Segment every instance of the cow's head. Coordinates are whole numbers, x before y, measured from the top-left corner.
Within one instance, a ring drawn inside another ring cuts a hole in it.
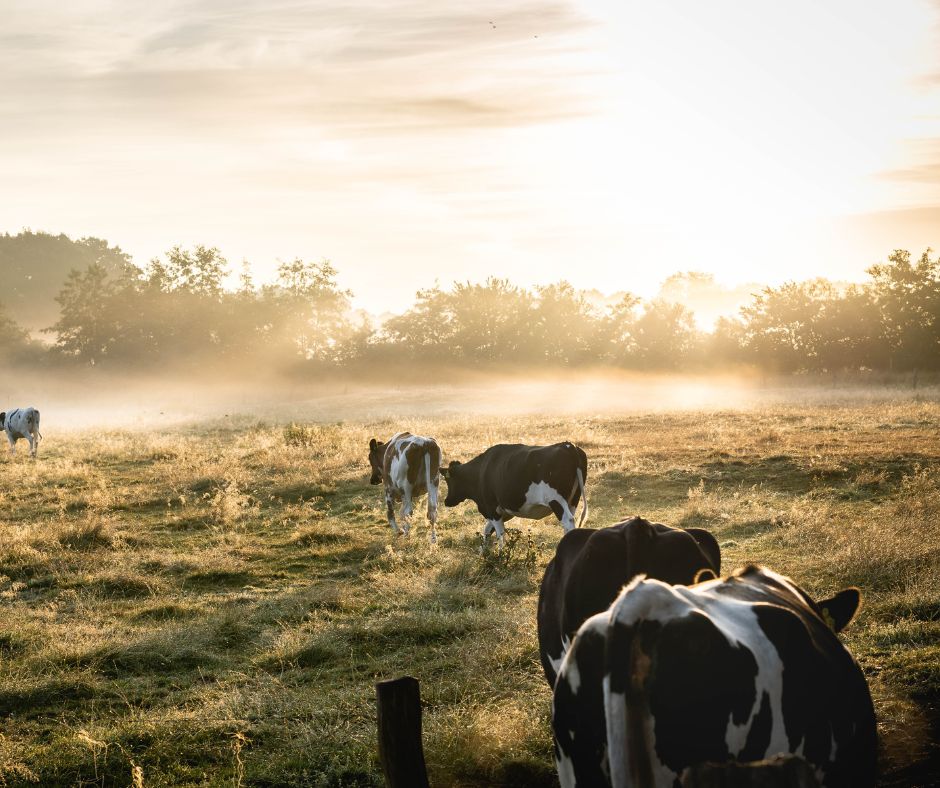
[[[386,444],[373,438],[370,440],[369,455],[369,460],[372,471],[370,482],[373,485],[381,484],[383,480],[383,469]]]
[[[447,495],[444,502],[446,506],[450,507],[455,506],[467,499],[468,495],[464,490],[460,480],[462,463],[458,461],[451,461],[447,466],[440,469],[440,474],[448,484]]]
[[[5,424],[6,412],[0,412],[0,429],[4,428]]]

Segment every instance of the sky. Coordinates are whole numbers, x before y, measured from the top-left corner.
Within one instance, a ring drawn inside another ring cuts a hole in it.
[[[236,271],[248,259],[259,281],[270,280],[279,259],[330,259],[359,306],[376,312],[405,310],[419,288],[501,275],[526,286],[566,279],[577,287],[651,295],[673,271],[706,271],[728,285],[815,277],[854,280],[896,248],[940,247],[940,0],[735,0],[457,2],[404,0],[253,0],[0,2],[0,231],[40,230],[106,238],[142,264],[176,244],[218,246]]]

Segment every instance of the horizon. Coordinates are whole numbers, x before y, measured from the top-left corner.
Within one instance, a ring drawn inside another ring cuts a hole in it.
[[[1,207],[9,234],[25,228],[104,238],[143,265],[175,244],[218,246],[236,275],[246,258],[259,281],[271,280],[278,261],[330,259],[357,307],[375,314],[404,311],[420,288],[501,276],[525,288],[566,279],[577,289],[653,297],[669,272],[703,271],[728,289],[751,281],[771,286],[817,277],[853,282],[898,247],[916,254],[936,241],[940,208],[940,2],[922,0],[872,4],[799,2],[782,8],[684,2],[661,8],[601,2],[488,4],[471,10],[412,2],[337,4],[177,4],[160,8],[102,0],[64,8],[49,3],[10,11],[0,56],[0,85],[10,100],[0,107],[0,165],[7,174]]]

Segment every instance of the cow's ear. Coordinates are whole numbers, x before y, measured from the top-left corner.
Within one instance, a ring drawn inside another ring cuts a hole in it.
[[[374,451],[376,449],[377,445],[377,440],[373,437],[370,441],[370,451]]]
[[[839,632],[849,624],[858,612],[861,602],[861,593],[859,589],[852,587],[841,591],[831,598],[817,602],[823,619],[834,632]]]

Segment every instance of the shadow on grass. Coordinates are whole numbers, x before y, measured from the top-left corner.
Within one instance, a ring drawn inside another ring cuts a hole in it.
[[[594,485],[602,495],[619,495],[629,490],[634,492],[651,506],[679,505],[687,496],[688,490],[703,481],[712,489],[759,485],[768,491],[793,495],[807,494],[830,488],[831,494],[858,500],[867,500],[886,495],[903,476],[913,473],[917,466],[931,463],[936,459],[919,453],[876,460],[814,466],[799,462],[789,455],[775,455],[759,458],[726,459],[721,456],[691,469],[672,469],[662,473],[623,473],[609,470],[595,478]],[[880,482],[856,484],[855,480],[862,474],[871,475],[884,474]]]
[[[15,715],[19,719],[35,717],[66,711],[77,711],[87,701],[99,697],[102,689],[98,684],[83,677],[67,677],[61,676],[52,679],[29,682],[18,682],[16,687],[3,686],[0,690],[0,717],[7,717]]]

